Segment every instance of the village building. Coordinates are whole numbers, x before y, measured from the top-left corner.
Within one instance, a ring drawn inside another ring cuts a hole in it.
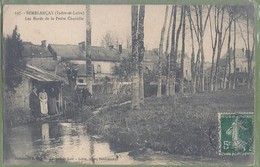
[[[63,69],[65,68],[69,68],[74,69],[77,71],[77,78],[75,82],[75,85],[79,86],[83,86],[83,87],[87,85],[86,78],[86,57],[85,42],[82,42],[77,45],[63,44],[49,44],[48,47],[47,47],[50,53],[53,57],[55,59],[59,62],[60,66],[57,66],[57,73],[60,73],[61,76],[67,77],[67,71]]]
[[[22,53],[22,57],[26,60],[26,64],[33,66],[46,71],[55,73],[56,65],[57,67],[57,62],[53,57],[52,55],[46,47],[46,40],[42,40],[40,45],[37,45],[30,42],[22,42],[23,49]]]
[[[59,113],[63,112],[64,106],[64,98],[63,92],[64,94],[63,88],[68,84],[66,75],[65,77],[58,76],[57,69],[59,65],[59,61],[55,60],[53,56],[49,51],[46,46],[46,40],[42,40],[40,45],[37,45],[30,42],[22,42],[23,49],[21,54],[26,63],[24,67],[13,69],[17,77],[21,78],[21,83],[16,87],[14,91],[9,91],[6,95],[6,104],[12,103],[12,105],[5,105],[7,111],[10,111],[10,113],[18,113],[22,114],[20,117],[32,116],[30,112],[29,103],[29,96],[33,89],[33,87],[37,87],[37,93],[45,89],[47,95],[50,94],[52,88],[54,89],[56,98],[58,114]],[[12,119],[15,120],[15,118]]]
[[[91,46],[90,48],[91,60],[93,67],[93,73],[94,83],[98,83],[103,82],[104,79],[107,79],[112,82],[115,77],[113,74],[115,67],[119,65],[123,57],[126,58],[131,56],[131,49],[122,49],[122,45],[119,45],[118,49],[113,46],[107,47]],[[85,43],[83,42],[76,45],[48,44],[48,48],[51,54],[58,59],[71,63],[78,71],[77,85],[86,85],[86,56]],[[153,51],[146,51],[144,58],[144,69],[155,70],[155,65],[158,61],[158,55]]]
[[[29,101],[29,96],[35,86],[38,89],[37,93],[43,89],[45,89],[48,94],[53,87],[56,90],[57,94],[57,106],[58,112],[62,112],[63,107],[62,96],[62,86],[64,85],[65,81],[60,77],[51,73],[30,65],[27,65],[23,68],[21,68],[13,69],[16,75],[21,77],[23,79],[22,80],[18,87],[16,87],[14,91],[6,93],[5,103],[5,107],[6,111],[11,112],[9,113],[23,114],[24,117],[28,116],[32,116],[30,112]],[[15,118],[14,118],[10,120],[15,120]]]
[[[231,62],[231,76],[228,76],[229,70],[228,57],[228,53],[224,54],[221,58],[219,63],[220,71],[220,76],[223,81],[224,79],[225,71],[226,69],[226,72],[227,82],[233,75],[235,71],[237,78],[237,83],[244,86],[247,79],[248,71],[248,60],[246,56],[245,51],[244,49],[236,49],[235,54],[236,52],[235,59],[233,54],[231,54],[230,60]],[[254,59],[253,57],[252,70],[253,74],[254,72],[254,67],[255,67],[254,63]],[[234,69],[234,62],[236,62],[236,69]],[[233,49],[232,52],[233,53]]]

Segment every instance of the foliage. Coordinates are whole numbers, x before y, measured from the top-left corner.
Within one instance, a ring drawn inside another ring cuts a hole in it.
[[[20,39],[20,35],[18,32],[17,25],[14,30],[11,37],[9,36],[4,40],[5,60],[5,64],[4,64],[6,68],[4,69],[5,71],[5,79],[6,85],[8,90],[15,91],[15,89],[22,81],[22,77],[20,76],[15,75],[14,70],[15,69],[21,69],[25,67],[26,63],[22,56],[23,47],[22,44],[22,40]]]
[[[225,91],[221,92],[197,94],[174,97],[165,97],[159,98],[153,97],[146,100],[146,105],[142,107],[142,112],[138,111],[133,111],[129,112],[131,106],[123,106],[115,108],[111,108],[97,115],[90,117],[86,122],[89,130],[92,131],[92,130],[118,145],[122,144],[134,150],[137,148],[152,148],[153,150],[166,151],[173,154],[209,157],[218,157],[217,149],[218,141],[218,120],[217,115],[220,111],[231,112],[237,111],[252,112],[253,108],[252,100],[253,96],[252,92],[246,94],[247,90],[237,90],[235,91]],[[221,155],[220,159],[224,157]]]
[[[114,70],[113,75],[117,76],[118,79],[122,81],[130,81],[132,76],[134,73],[134,65],[133,58],[129,56],[126,58],[122,58],[121,62],[120,62],[119,66],[116,66]],[[152,82],[156,82],[158,79],[158,69],[151,70],[147,69],[144,69],[144,82],[148,83]],[[162,74],[165,75],[167,68],[166,70],[166,66],[162,66]]]
[[[123,57],[121,61],[119,66],[116,66],[113,72],[113,75],[117,76],[119,80],[126,80],[126,81],[130,80],[132,75],[134,71],[134,63],[132,57],[128,56],[127,58]]]

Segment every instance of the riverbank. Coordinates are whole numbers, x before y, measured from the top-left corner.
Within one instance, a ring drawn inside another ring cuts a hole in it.
[[[141,148],[148,148],[157,151],[164,151],[171,154],[177,155],[188,156],[205,157],[224,160],[222,162],[233,162],[234,160],[239,163],[240,156],[219,156],[217,152],[218,144],[218,123],[217,114],[220,112],[252,112],[254,104],[253,99],[253,91],[243,90],[232,90],[228,91],[222,91],[211,93],[207,93],[183,95],[178,95],[175,97],[161,97],[163,98],[152,97],[145,100],[144,106],[139,111],[131,111],[130,104],[118,107],[111,107],[98,113],[100,114],[91,115],[86,121],[86,125],[91,132],[102,136],[116,147],[114,148],[120,151],[132,150],[139,150]],[[243,157],[243,162],[247,163],[253,160],[252,156],[247,156],[247,161]],[[137,152],[133,155],[138,155],[138,151]]]

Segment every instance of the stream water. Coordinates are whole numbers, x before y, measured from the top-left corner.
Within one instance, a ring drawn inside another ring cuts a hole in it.
[[[93,136],[89,135],[85,125],[81,123],[45,123],[40,124],[36,124],[26,125],[15,127],[10,130],[9,139],[10,148],[12,155],[9,159],[10,164],[34,162],[45,163],[60,163],[73,162],[83,164],[136,164],[135,160],[129,156],[127,152],[116,152],[112,150],[110,144],[104,141],[97,136]]]
[[[190,164],[199,164],[207,162],[212,162],[212,160],[193,157],[179,156],[169,154],[161,152],[149,151],[148,150],[144,153],[139,154],[133,157],[129,156],[128,152],[119,152],[117,148],[115,151],[116,147],[105,141],[101,137],[90,135],[87,130],[86,125],[82,123],[59,123],[41,123],[31,124],[15,127],[7,131],[8,140],[5,143],[5,147],[4,154],[7,158],[4,163],[14,165],[19,164],[57,164],[64,163],[85,164],[128,165],[138,164],[165,165]]]

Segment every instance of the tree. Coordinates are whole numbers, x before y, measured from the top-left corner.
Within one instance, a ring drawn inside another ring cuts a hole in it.
[[[114,47],[118,48],[119,44],[122,44],[122,41],[116,36],[118,35],[116,35],[110,31],[107,31],[105,35],[102,37],[101,42],[101,46],[106,47]]]
[[[15,74],[15,70],[20,70],[25,68],[26,64],[26,62],[24,58],[23,60],[22,54],[23,48],[22,44],[22,40],[20,38],[20,34],[18,33],[18,29],[16,25],[11,36],[12,37],[8,36],[4,41],[5,41],[4,51],[5,49],[5,56],[4,71],[5,75],[4,79],[5,81],[5,85],[6,85],[8,90],[13,91],[15,91],[15,88],[19,86],[19,85],[22,81],[22,77]]]
[[[94,81],[93,73],[94,75],[93,65],[91,59],[91,48],[90,48],[92,44],[91,43],[91,35],[92,29],[91,22],[91,18],[90,9],[91,11],[90,5],[86,5],[86,81],[88,89],[91,94],[93,94],[93,79]]]
[[[254,10],[253,6],[248,5],[242,9],[242,12],[245,17],[246,18],[241,18],[244,19],[246,22],[246,38],[240,24],[238,20],[237,24],[238,23],[239,30],[240,28],[240,33],[244,42],[245,46],[245,53],[247,60],[248,67],[247,68],[247,83],[248,89],[251,89],[253,84],[253,79],[252,66],[252,62],[254,55],[254,39],[251,47],[250,44],[250,30],[249,25],[251,28],[250,24],[250,20],[252,22],[254,22],[253,16]],[[251,36],[254,36],[255,27],[253,23],[253,35]]]
[[[220,82],[219,81],[220,76],[219,65],[220,57],[222,49],[226,36],[227,30],[231,28],[231,23],[233,22],[228,22],[228,26],[226,28],[223,35],[223,31],[224,29],[223,25],[224,21],[223,22],[225,10],[225,6],[219,6],[217,7],[221,10],[220,27],[219,26],[217,30],[218,38],[218,48],[216,65],[215,76],[215,83],[214,90],[218,89],[216,88],[218,83],[222,83]],[[225,76],[224,77],[225,79]]]
[[[200,90],[203,91],[204,91],[204,65],[205,61],[203,44],[203,40],[206,26],[207,26],[207,21],[208,21],[212,6],[213,5],[207,6],[207,10],[204,11],[202,5],[194,5],[196,25],[196,27],[192,18],[193,17],[189,17],[190,20],[195,32],[196,37],[199,47],[196,58],[195,69],[195,84],[197,88],[198,86]],[[203,16],[202,18],[203,12],[206,12],[207,14],[203,24]],[[200,80],[197,79],[199,73],[200,75]],[[199,66],[200,62],[201,59],[201,66]]]
[[[196,14],[197,20],[198,18],[197,25],[199,33],[199,48],[201,56],[201,66],[200,71],[201,79],[200,83],[201,81],[201,90],[203,93],[204,89],[204,67],[205,59],[204,54],[203,41],[205,30],[209,16],[212,6],[209,7],[207,13],[206,19],[205,20],[203,25],[203,17],[202,19],[203,12],[202,5],[198,5],[198,7],[195,6]]]
[[[132,31],[132,54],[134,70],[132,80],[132,109],[140,109],[140,104],[139,83],[139,79],[138,58],[138,6],[136,5],[132,5],[131,9],[132,23],[131,21]]]
[[[163,47],[165,32],[166,22],[168,15],[168,6],[167,4],[165,11],[165,16],[163,26],[161,31],[161,35],[159,47],[159,75],[158,80],[157,93],[157,97],[161,97],[162,93],[161,94],[162,80],[162,61],[163,51]]]
[[[133,59],[129,57],[127,58],[125,58],[123,57],[119,65],[120,66],[116,66],[113,72],[113,75],[117,76],[119,80],[124,80],[128,81],[132,79],[131,75],[132,77],[134,70],[134,64]]]
[[[139,10],[139,16],[138,33],[138,54],[139,52],[138,59],[139,77],[139,88],[140,104],[143,104],[144,102],[144,82],[143,67],[144,49],[144,23],[145,11],[145,7],[144,5],[140,5]]]
[[[192,47],[191,60],[191,67],[192,83],[192,93],[195,93],[196,91],[196,75],[195,60],[195,56],[194,41],[194,37],[193,33],[194,29],[192,25],[192,21],[191,14],[190,6],[189,6],[185,9],[187,9],[189,24],[191,36]]]
[[[212,25],[211,20],[211,16],[209,17],[210,27],[211,39],[212,55],[212,61],[210,75],[210,90],[208,91],[212,92],[214,89],[213,90],[214,84],[214,72],[215,58],[217,43],[218,37],[219,21],[219,16],[220,12],[219,8],[215,7],[214,14],[214,27],[215,33],[214,33],[215,35],[213,39]],[[214,43],[213,41],[214,38]]]
[[[174,53],[174,57],[173,62],[174,60],[173,72],[175,77],[175,81],[173,85],[174,90],[176,85],[176,80],[179,79],[179,76],[177,76],[177,71],[179,71],[178,66],[177,68],[177,63],[178,57],[179,59],[178,52],[179,38],[182,27],[182,24],[184,16],[184,8],[185,7],[181,6],[181,12],[179,24],[176,32],[175,47]]]
[[[223,33],[223,22],[225,10],[225,6],[217,6],[219,11],[220,10],[221,10],[220,27],[219,26],[217,30],[218,38],[218,43],[217,58],[216,62],[215,77],[215,83],[214,90],[218,89],[216,88],[218,83],[219,83],[219,77],[220,79],[219,72],[219,65],[220,57],[224,41],[225,41],[226,33],[229,28],[230,28],[231,22],[229,22],[229,24],[226,28],[224,34]]]
[[[226,90],[226,84],[227,72],[227,68],[228,70],[228,75],[230,78],[231,74],[231,57],[232,53],[231,42],[231,31],[233,20],[233,15],[232,11],[230,7],[228,7],[229,21],[229,25],[228,40],[227,52],[226,63],[225,69],[224,80],[224,87]],[[231,89],[231,81],[229,77],[228,85],[228,89]]]
[[[234,35],[233,39],[234,37],[233,42],[233,49],[234,47],[233,52],[233,60],[234,62],[233,67],[234,71],[233,78],[233,89],[237,88],[236,87],[236,25],[237,21],[238,20],[234,19],[234,26],[233,24],[234,28]]]
[[[170,32],[172,24],[173,18],[174,8],[172,5],[172,10],[170,19],[169,24],[167,35],[166,48],[165,55],[166,53],[166,70],[167,68],[166,73],[166,96],[169,96],[170,94],[169,82],[170,78],[170,69],[171,71],[170,66],[171,66],[170,61],[171,63],[169,51],[170,36]]]
[[[181,70],[180,79],[180,93],[184,93],[183,86],[184,88],[184,67],[185,51],[185,36],[186,20],[186,5],[185,5],[181,8],[183,8],[183,12],[182,16],[183,14],[182,18],[183,16],[182,27],[182,44],[181,59],[181,67],[180,72]]]
[[[174,74],[173,70],[174,72],[174,67],[176,66],[176,62],[174,61],[175,53],[175,37],[176,31],[175,33],[176,27],[176,21],[177,9],[177,5],[174,5],[173,10],[173,18],[172,31],[171,42],[172,46],[171,44],[170,59],[170,64],[169,62],[170,66],[169,83],[169,95],[171,96],[175,95],[175,78]]]

